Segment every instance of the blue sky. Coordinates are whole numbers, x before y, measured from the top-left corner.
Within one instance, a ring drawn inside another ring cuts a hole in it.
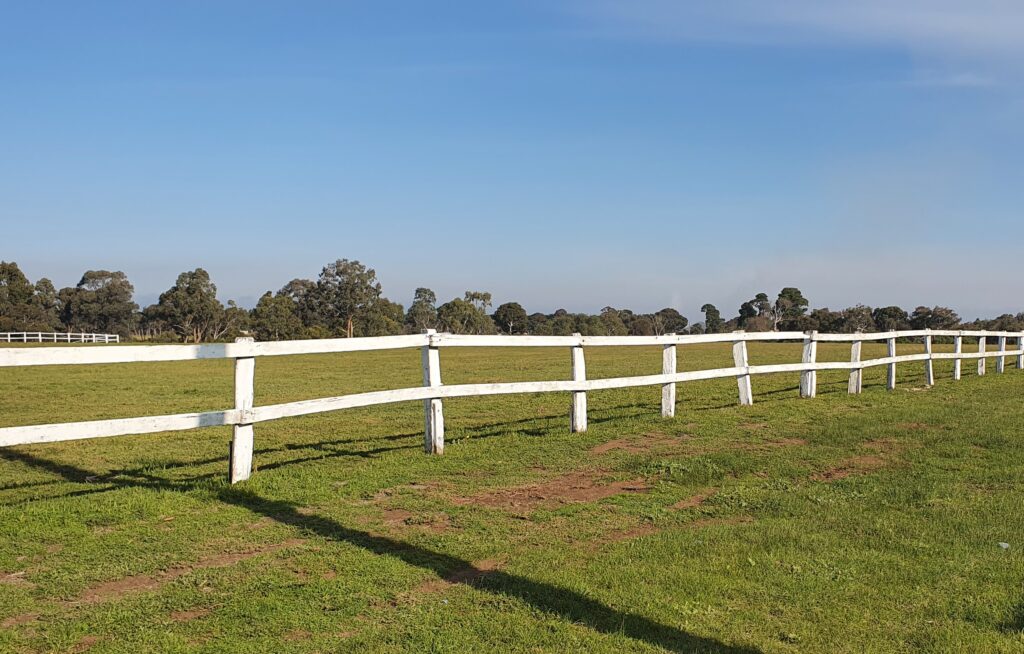
[[[796,284],[817,306],[945,304],[969,318],[1024,310],[1021,290],[1024,192],[1024,4],[1002,0],[952,1],[813,0],[682,2],[635,0],[628,2],[243,2],[7,3],[0,32],[0,259],[17,260],[29,276],[72,286],[85,269],[120,269],[129,274],[141,303],[151,302],[184,269],[209,269],[223,298],[246,303],[296,277],[315,277],[325,262],[355,258],[375,268],[388,296],[407,305],[416,286],[429,286],[445,301],[467,289],[490,290],[496,301],[517,300],[530,311],[596,311],[607,304],[642,311],[672,306],[696,320],[702,303],[714,302],[728,315],[754,293]]]

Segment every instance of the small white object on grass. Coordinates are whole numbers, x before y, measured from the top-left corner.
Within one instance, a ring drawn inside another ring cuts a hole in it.
[[[1003,542],[999,542],[998,545],[1001,549],[1008,550],[1010,547],[1009,543]]]

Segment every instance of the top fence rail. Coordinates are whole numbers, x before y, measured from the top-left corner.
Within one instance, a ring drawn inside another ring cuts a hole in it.
[[[245,342],[185,345],[138,345],[109,349],[76,349],[58,348],[0,349],[0,367],[23,366],[178,361],[202,359],[233,359],[253,357],[351,352],[426,347],[559,347],[654,346],[761,341],[804,341],[808,334],[804,332],[729,332],[725,333],[694,335],[626,336],[527,336],[428,334],[375,337],[259,342]],[[1019,338],[1023,332],[958,330],[906,330],[889,332],[836,334],[814,333],[817,342],[847,342],[880,341],[905,338],[944,337],[990,337]],[[118,335],[75,334],[71,336],[92,336],[118,339]],[[35,342],[36,333],[28,332],[34,338],[27,342]],[[55,334],[63,339],[67,334]],[[5,339],[0,332],[0,343]]]

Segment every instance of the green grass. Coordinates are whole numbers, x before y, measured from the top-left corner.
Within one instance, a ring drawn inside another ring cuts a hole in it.
[[[996,376],[992,360],[984,378],[966,361],[964,380],[952,382],[949,361],[936,363],[937,386],[925,389],[921,364],[900,365],[897,391],[884,390],[884,368],[867,370],[863,395],[848,396],[844,372],[819,372],[819,398],[800,400],[796,374],[754,378],[755,406],[738,407],[733,379],[681,384],[676,419],[660,419],[657,387],[590,393],[589,433],[568,434],[567,393],[445,400],[447,450],[442,458],[422,454],[422,403],[406,403],[257,424],[255,475],[234,488],[226,483],[229,428],[0,449],[0,652],[662,652],[769,652],[1024,652],[1024,374],[1009,361],[1006,374]],[[0,369],[0,426],[219,409],[231,406],[231,362],[200,362]],[[419,352],[412,351],[266,358],[257,360],[256,403],[272,403],[420,384]],[[442,350],[445,383],[569,378],[568,350]],[[594,377],[659,372],[659,348],[595,349],[587,350],[588,375]],[[680,347],[681,370],[732,365],[728,345]],[[752,364],[799,360],[799,345],[753,344]],[[820,345],[820,359],[847,359],[849,346]],[[869,345],[863,356],[882,356],[884,347]]]

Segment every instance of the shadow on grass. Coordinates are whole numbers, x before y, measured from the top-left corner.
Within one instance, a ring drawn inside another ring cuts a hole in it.
[[[760,651],[749,647],[730,646],[715,640],[694,635],[639,615],[614,609],[581,594],[555,585],[500,571],[480,571],[471,562],[450,555],[347,527],[333,520],[300,513],[293,504],[263,498],[243,488],[229,487],[218,494],[220,501],[244,508],[300,530],[332,540],[357,546],[377,555],[394,557],[407,564],[427,570],[454,583],[462,583],[481,591],[518,599],[541,611],[552,614],[572,623],[584,625],[600,633],[624,635],[673,652],[701,652],[725,654],[754,654]]]
[[[579,593],[559,586],[498,570],[480,570],[469,561],[441,552],[345,526],[337,521],[301,512],[291,503],[262,497],[244,487],[232,486],[215,491],[213,497],[221,502],[242,508],[309,534],[359,547],[374,555],[393,557],[405,563],[431,572],[448,581],[469,586],[479,591],[517,599],[540,611],[554,615],[570,623],[582,625],[601,633],[622,635],[673,652],[703,652],[709,654],[759,654],[760,650],[748,647],[728,645],[716,640],[695,635],[636,614],[612,608]],[[91,478],[91,471],[22,452],[0,450],[0,456],[36,467],[58,475],[65,481],[78,483]],[[144,474],[135,479],[111,479],[104,490],[119,488],[139,488],[164,492],[171,490],[184,492],[194,487],[190,484],[177,484]]]
[[[1000,631],[1009,634],[1020,634],[1024,635],[1024,600],[1014,607],[1009,617],[1002,623],[999,626]]]

